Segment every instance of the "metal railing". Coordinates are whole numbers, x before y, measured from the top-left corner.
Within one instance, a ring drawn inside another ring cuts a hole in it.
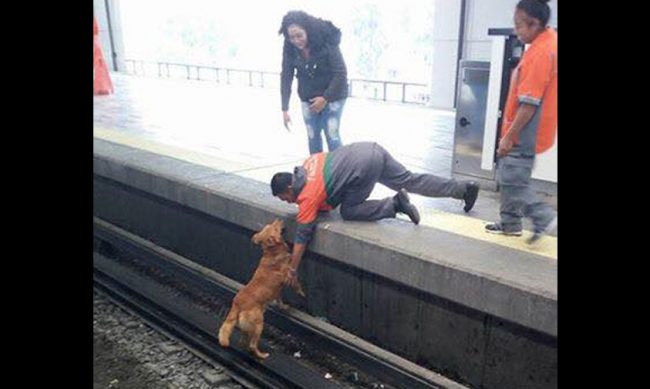
[[[131,59],[125,59],[126,73],[141,76],[156,76],[162,78],[184,78],[189,80],[210,81],[232,85],[245,85],[250,87],[273,88],[280,89],[280,73],[260,70],[221,67],[158,61],[150,61]],[[364,98],[375,100],[425,105],[429,102],[430,93],[428,85],[420,83],[352,78],[348,78],[348,96]]]
[[[420,83],[403,82],[399,81],[378,80],[350,78],[348,81],[348,95],[352,97],[360,97],[374,100],[389,101],[417,104],[428,104],[430,93],[428,85]],[[361,84],[361,93],[354,95],[360,88],[353,86],[357,84]],[[394,97],[399,95],[399,99]],[[393,86],[398,88],[389,88]]]

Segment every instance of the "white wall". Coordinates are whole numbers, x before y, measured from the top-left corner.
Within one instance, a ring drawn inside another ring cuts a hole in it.
[[[491,42],[487,32],[489,28],[513,28],[513,18],[515,6],[519,0],[467,0],[465,40],[463,51],[463,58],[472,60],[483,61],[490,61]],[[552,0],[548,3],[551,9],[551,18],[548,25],[557,26],[557,0]]]
[[[457,63],[458,34],[461,0],[435,0],[434,53],[432,75],[431,100],[430,105],[437,108],[453,109]],[[481,61],[490,61],[491,42],[487,33],[489,28],[512,28],[514,10],[518,0],[466,0],[466,14],[462,59]],[[550,26],[557,26],[557,0],[551,0],[549,4],[551,11]]]

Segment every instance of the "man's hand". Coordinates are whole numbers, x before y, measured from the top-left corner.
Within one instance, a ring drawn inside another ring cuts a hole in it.
[[[292,253],[292,257],[289,266],[290,266],[284,281],[283,283],[288,286],[295,290],[300,290],[300,285],[298,281],[297,273],[297,269],[299,265],[303,255],[306,249],[306,244],[298,243],[294,243]]]
[[[514,144],[513,139],[518,139],[520,132],[531,119],[534,115],[538,107],[530,104],[520,104],[517,110],[513,121],[508,130],[500,141],[497,151],[497,157],[501,158],[507,155],[512,149]]]
[[[298,277],[296,273],[296,269],[290,268],[284,281],[285,285],[290,287],[295,290],[299,287]]]
[[[289,114],[287,111],[283,111],[283,119],[284,125],[288,132],[292,131],[291,130],[289,124],[290,122],[291,124],[291,119]]]
[[[513,146],[513,142],[510,137],[506,135],[500,140],[497,152],[497,158],[501,158],[505,156],[512,150]]]
[[[327,101],[324,97],[320,96],[318,96],[309,100],[311,104],[309,108],[311,112],[316,113],[320,113],[323,109],[327,103]]]

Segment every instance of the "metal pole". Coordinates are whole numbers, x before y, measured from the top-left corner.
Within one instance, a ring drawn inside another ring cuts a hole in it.
[[[459,38],[456,66],[456,72],[454,94],[454,108],[458,107],[457,106],[458,92],[457,94],[458,82],[459,63],[462,58],[464,37],[465,21],[466,17],[465,13],[466,5],[466,0],[461,0],[460,20],[459,25]]]
[[[115,51],[113,36],[111,19],[110,15],[109,4],[109,0],[105,0],[105,5],[107,17],[108,29],[110,43],[111,49],[111,57],[113,65],[113,69],[117,71],[117,64],[116,57],[117,55]]]

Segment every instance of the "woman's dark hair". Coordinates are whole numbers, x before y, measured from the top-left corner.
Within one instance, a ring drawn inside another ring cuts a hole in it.
[[[335,46],[339,45],[341,36],[340,29],[335,26],[331,21],[324,20],[310,15],[303,11],[289,11],[283,18],[278,34],[283,34],[285,39],[284,44],[286,48],[291,45],[288,34],[288,27],[293,24],[301,26],[306,32],[310,49],[314,51],[319,51],[326,43]]]
[[[274,175],[271,181],[271,187],[273,196],[277,196],[280,193],[284,192],[292,182],[292,174],[287,172],[279,172]]]
[[[516,6],[516,8],[526,13],[528,16],[539,20],[543,28],[546,26],[550,17],[550,9],[547,3],[551,0],[520,0]]]

